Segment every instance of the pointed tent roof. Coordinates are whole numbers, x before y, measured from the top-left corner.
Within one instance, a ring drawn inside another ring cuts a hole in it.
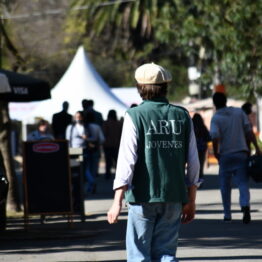
[[[117,112],[118,116],[123,116],[127,108],[127,106],[116,96],[112,93],[109,87],[95,69],[89,60],[82,46],[77,49],[76,54],[67,70],[55,87],[51,90],[51,96],[52,98],[39,103],[34,110],[22,118],[26,122],[32,122],[35,117],[42,117],[47,120],[51,121],[53,114],[62,110],[62,104],[65,100],[69,102],[69,108],[68,112],[73,115],[77,111],[82,109],[81,101],[84,99],[90,99],[94,100],[94,108],[102,113],[105,119],[109,110],[114,108]]]

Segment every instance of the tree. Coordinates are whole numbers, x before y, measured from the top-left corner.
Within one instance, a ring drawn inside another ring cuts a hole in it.
[[[197,1],[181,0],[166,0],[102,1],[91,0],[87,1],[76,0],[72,2],[72,7],[87,5],[86,12],[76,13],[70,18],[71,26],[79,24],[79,36],[86,36],[88,45],[97,38],[111,40],[109,51],[121,50],[123,54],[128,54],[127,58],[135,59],[137,64],[146,57],[152,57],[160,51],[165,50],[165,54],[171,53],[183,58],[188,57],[192,58],[203,73],[200,82],[212,83],[215,72],[225,84],[239,86],[249,96],[262,92],[261,87],[261,54],[261,32],[262,2],[236,1],[223,0],[215,2],[210,0]]]
[[[9,189],[7,202],[9,206],[9,209],[19,211],[21,210],[20,205],[20,201],[18,191],[17,179],[16,176],[14,162],[11,152],[11,121],[9,117],[8,107],[8,103],[5,101],[0,101],[0,153],[2,156],[6,175],[9,182]],[[18,65],[23,62],[23,60],[16,49],[7,32],[2,21],[0,21],[1,44],[0,48],[2,49],[3,44],[5,43],[8,49],[15,57]],[[8,3],[5,1],[0,1],[0,9],[2,15],[3,9]],[[2,51],[0,54],[2,57]]]
[[[122,85],[134,85],[134,80],[130,76],[136,67],[144,62],[153,61],[169,67],[173,72],[177,72],[175,85],[170,87],[172,96],[175,87],[186,88],[187,84],[186,73],[187,75],[187,58],[183,54],[180,49],[176,47],[176,42],[172,42],[171,46],[167,34],[163,35],[157,27],[163,27],[167,30],[172,22],[175,13],[173,0],[165,1],[161,0],[125,1],[79,1],[77,0],[72,2],[71,8],[68,17],[66,31],[72,36],[66,41],[78,43],[83,41],[90,54],[100,54],[92,57],[96,66],[100,69],[100,63],[95,60],[113,60],[111,68],[119,65],[120,70],[114,73],[121,72],[122,80]],[[120,68],[125,69],[123,74]]]
[[[166,44],[170,44],[170,39],[166,39],[167,34],[162,35],[163,28],[158,33],[157,30],[160,25],[166,30],[171,26],[175,11],[175,0],[145,0],[137,1],[133,0],[121,1],[104,1],[88,0],[88,1],[74,0],[72,4],[67,24],[69,32],[76,32],[71,36],[75,39],[86,37],[89,45],[98,38],[104,40],[103,43],[108,42],[103,51],[112,52],[119,51],[124,58],[132,58],[136,57],[138,59],[142,56],[155,54],[160,51],[163,44],[163,50]],[[86,6],[85,10],[81,10],[81,6]],[[77,12],[78,7],[81,11]],[[171,47],[175,46],[174,42]]]
[[[211,60],[207,71],[210,79],[216,67],[220,73],[223,82],[229,85],[232,84],[242,88],[246,95],[251,95],[257,92],[261,92],[261,61],[262,49],[259,43],[261,42],[261,23],[262,7],[260,2],[252,3],[246,0],[242,1],[232,1],[224,0],[216,2],[210,0],[206,0],[188,5],[182,4],[179,0],[178,11],[185,18],[180,26],[184,29],[180,33],[180,37],[183,41],[191,43],[191,47],[195,48],[195,53],[191,48],[190,53],[200,58],[200,49],[205,50],[205,57]]]
[[[24,61],[22,57],[20,55],[18,51],[6,30],[4,25],[4,21],[2,18],[2,16],[5,12],[8,7],[14,2],[16,2],[14,0],[10,1],[5,0],[1,0],[0,3],[0,13],[1,17],[0,22],[0,65],[2,68],[2,64],[3,48],[4,44],[5,44],[7,48],[16,59],[16,61],[17,65],[13,68],[17,68],[20,65],[24,63]]]

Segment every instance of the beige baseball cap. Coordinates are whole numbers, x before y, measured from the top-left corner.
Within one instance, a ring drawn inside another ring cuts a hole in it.
[[[169,71],[168,71],[162,67],[154,63],[148,63],[143,65],[142,65],[136,69],[135,73],[135,77],[136,81],[140,84],[158,84],[170,82],[172,79],[172,77]]]

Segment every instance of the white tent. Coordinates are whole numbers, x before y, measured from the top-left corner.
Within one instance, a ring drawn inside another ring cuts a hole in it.
[[[25,103],[10,103],[10,115],[12,119],[22,120],[26,123],[32,123],[36,117],[41,117],[49,121],[51,121],[53,114],[62,110],[62,105],[63,101],[69,101],[69,112],[73,115],[77,111],[82,109],[81,101],[84,99],[90,99],[94,100],[94,108],[102,113],[104,118],[106,118],[107,114],[110,109],[116,109],[118,116],[123,116],[127,108],[127,106],[117,97],[113,94],[108,86],[97,72],[89,60],[85,52],[83,47],[79,47],[76,54],[66,72],[51,92],[51,99],[39,102]],[[24,116],[22,112],[25,112]]]
[[[111,88],[111,91],[122,101],[129,107],[133,104],[140,104],[142,101],[142,99],[139,94],[136,87],[121,87],[119,88]]]

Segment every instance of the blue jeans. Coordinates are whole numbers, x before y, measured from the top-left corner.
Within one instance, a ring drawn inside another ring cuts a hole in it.
[[[222,155],[219,161],[219,173],[220,187],[223,205],[224,211],[224,218],[231,218],[231,195],[232,181],[232,177],[234,177],[236,184],[239,189],[239,201],[241,207],[250,205],[249,181],[247,173],[247,159],[248,155],[244,152],[238,152],[240,153],[235,153],[224,155]]]
[[[130,262],[172,262],[178,261],[176,258],[176,253],[180,224],[182,205],[181,203],[144,203],[140,204],[129,204],[128,218],[126,239],[127,251],[127,261]]]

